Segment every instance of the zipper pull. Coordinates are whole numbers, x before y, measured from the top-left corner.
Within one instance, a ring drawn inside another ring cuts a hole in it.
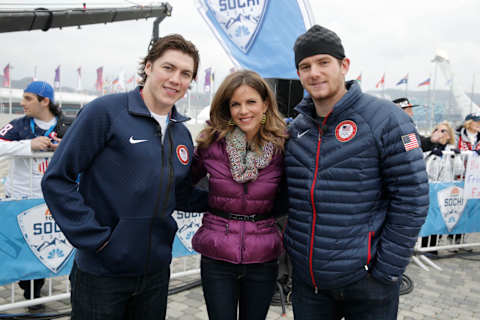
[[[317,294],[318,294],[318,288],[316,285],[314,288],[314,293]]]
[[[228,235],[229,231],[229,224],[227,223],[224,225],[226,226],[225,235]]]
[[[365,265],[364,267],[367,272],[369,270],[368,265]]]

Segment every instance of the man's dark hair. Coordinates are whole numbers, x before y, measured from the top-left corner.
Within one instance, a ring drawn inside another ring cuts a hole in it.
[[[151,44],[149,48],[149,51],[146,57],[142,59],[138,70],[138,74],[142,79],[140,84],[143,85],[147,79],[147,75],[144,70],[146,64],[149,62],[153,63],[164,54],[164,52],[170,49],[178,50],[192,57],[194,62],[193,79],[196,79],[199,63],[199,53],[197,49],[193,43],[189,41],[184,38],[179,34],[172,34],[160,38]]]
[[[48,106],[51,113],[56,117],[60,116],[61,112],[61,110],[58,104],[53,104],[51,100],[49,100],[49,104]],[[35,94],[39,102],[45,99],[45,97],[40,96],[36,94]]]

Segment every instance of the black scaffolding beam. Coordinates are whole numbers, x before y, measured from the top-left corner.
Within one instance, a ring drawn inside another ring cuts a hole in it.
[[[85,8],[65,9],[51,10],[44,8],[38,8],[33,10],[5,11],[0,11],[0,33],[20,31],[39,30],[47,31],[52,28],[58,28],[87,25],[91,24],[110,23],[123,21],[153,18],[157,18],[156,22],[161,22],[166,16],[171,16],[172,6],[168,3],[161,3],[160,5],[150,6],[139,6],[119,8],[101,8],[89,9]]]

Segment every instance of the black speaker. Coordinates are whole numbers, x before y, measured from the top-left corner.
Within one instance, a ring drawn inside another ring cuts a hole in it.
[[[267,81],[271,87],[275,94],[280,112],[286,117],[296,118],[297,113],[294,108],[302,99],[304,94],[304,90],[299,80],[282,79],[274,78],[268,78]]]

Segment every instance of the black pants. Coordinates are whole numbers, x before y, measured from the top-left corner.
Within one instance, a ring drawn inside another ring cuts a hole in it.
[[[31,297],[31,289],[30,280],[22,280],[20,281],[19,282],[19,286],[24,290],[24,294],[23,294],[26,299],[30,299]],[[44,285],[45,279],[35,279],[34,282],[34,291],[33,298],[39,298],[42,286]]]

